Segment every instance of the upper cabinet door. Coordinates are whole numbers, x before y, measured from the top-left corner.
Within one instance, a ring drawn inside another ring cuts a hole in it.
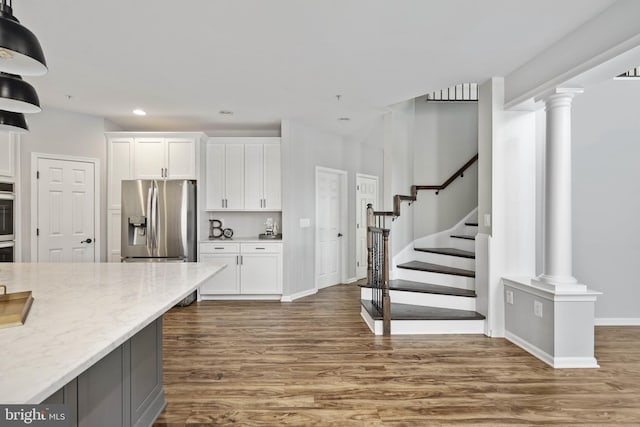
[[[215,210],[224,209],[225,203],[225,166],[226,162],[225,153],[225,144],[220,144],[208,143],[206,146],[206,176],[205,180],[206,202],[206,210]]]
[[[15,135],[9,132],[0,132],[0,176],[9,177],[13,178],[15,174],[15,141],[14,143]]]
[[[164,138],[135,138],[134,159],[134,179],[155,179],[164,177],[164,169],[166,164],[165,157],[166,154]]]
[[[166,169],[165,177],[173,179],[196,179],[196,144],[193,138],[166,138]]]
[[[264,173],[263,144],[245,144],[244,163],[245,166],[244,183],[245,192],[244,197],[244,208],[247,210],[260,210],[264,208],[264,181],[263,177]]]
[[[121,181],[124,180],[132,179],[133,157],[133,138],[129,137],[117,138],[109,139],[108,144],[108,203],[109,209],[120,209],[121,205]]]
[[[244,209],[244,153],[245,149],[244,144],[226,144],[226,151],[225,155],[226,165],[225,176],[226,192],[225,199],[226,201],[225,208],[231,210],[240,210]]]
[[[269,210],[281,210],[281,151],[280,144],[264,144],[264,203],[263,208]]]

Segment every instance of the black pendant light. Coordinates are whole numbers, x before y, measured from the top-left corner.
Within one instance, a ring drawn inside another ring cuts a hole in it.
[[[36,113],[41,111],[38,95],[33,87],[19,76],[6,73],[0,71],[0,110],[11,111],[21,113]]]
[[[0,110],[0,131],[4,131],[20,133],[24,133],[29,130],[24,116],[22,113],[18,113],[9,111]]]
[[[45,74],[47,71],[46,61],[42,49],[38,40],[32,32],[20,24],[17,18],[13,17],[12,4],[12,0],[2,0],[0,8],[0,70],[11,74],[35,76]]]

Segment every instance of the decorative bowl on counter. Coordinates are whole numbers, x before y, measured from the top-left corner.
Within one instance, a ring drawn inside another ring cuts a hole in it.
[[[259,239],[264,240],[281,240],[282,238],[282,234],[268,234],[263,233],[259,234]]]

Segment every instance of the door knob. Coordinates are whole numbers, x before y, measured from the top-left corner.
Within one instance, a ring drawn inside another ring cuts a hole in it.
[[[343,236],[342,233],[338,233],[338,236],[336,237],[342,237]]]
[[[87,239],[80,242],[81,243],[88,243],[88,244],[92,243],[93,240],[91,238],[87,238]]]

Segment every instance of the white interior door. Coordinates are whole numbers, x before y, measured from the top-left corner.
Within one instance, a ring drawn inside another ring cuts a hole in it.
[[[356,178],[356,206],[357,210],[356,217],[356,278],[362,278],[367,276],[367,204],[372,204],[375,210],[377,206],[378,190],[378,178],[376,177],[358,174]]]
[[[336,284],[341,283],[342,237],[343,233],[341,220],[342,212],[342,174],[338,171],[318,169],[316,186],[317,196],[317,245],[316,264],[317,288],[322,288]]]
[[[39,177],[37,184],[37,262],[96,262],[95,239],[95,165],[91,162],[38,158],[37,164]]]

